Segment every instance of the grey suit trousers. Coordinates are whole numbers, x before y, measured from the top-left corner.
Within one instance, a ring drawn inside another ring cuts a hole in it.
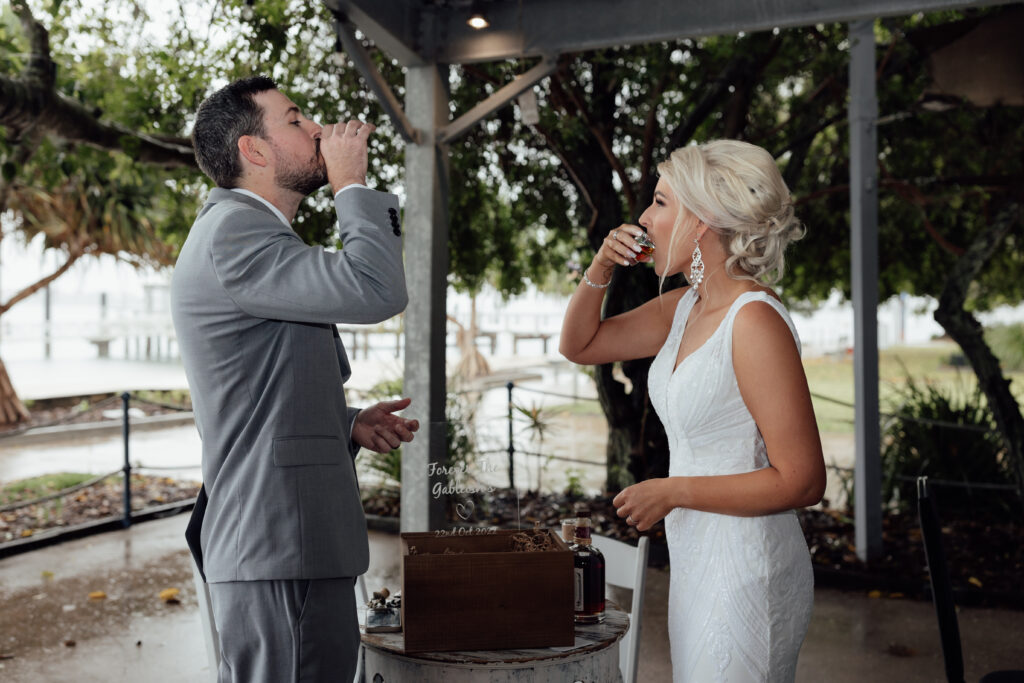
[[[360,637],[352,578],[225,582],[209,584],[214,619],[220,633],[221,661],[218,683],[350,683],[354,677],[359,653]]]

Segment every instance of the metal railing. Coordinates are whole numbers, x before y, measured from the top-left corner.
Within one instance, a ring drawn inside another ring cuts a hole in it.
[[[133,466],[130,457],[130,442],[131,432],[130,413],[132,393],[123,392],[46,423],[32,425],[0,434],[0,440],[25,433],[30,429],[57,426],[71,422],[86,411],[121,402],[122,416],[123,465],[119,469],[100,475],[69,488],[30,500],[15,502],[0,506],[1,513],[59,498],[96,484],[120,473],[123,477],[123,506],[122,525],[126,528],[132,525],[132,494],[131,477],[133,470],[162,471],[201,469],[201,464],[169,466],[148,466],[137,463]],[[591,467],[606,468],[607,462],[566,457],[550,453],[541,453],[517,448],[515,429],[516,422],[514,392],[518,391],[556,398],[597,402],[595,398],[518,386],[510,380],[504,387],[507,393],[507,442],[502,448],[476,449],[476,455],[504,453],[508,456],[509,487],[515,488],[515,455],[555,460]],[[988,433],[996,433],[979,425],[967,425],[894,413],[881,413],[882,418],[895,418],[954,429]],[[938,480],[930,480],[934,484],[942,486],[998,490],[1017,490],[1016,485]],[[190,407],[160,402],[135,396],[137,402],[173,411],[189,411]],[[854,404],[830,397],[812,393],[813,398],[852,408]],[[852,468],[832,465],[828,468],[840,473],[852,473]],[[480,393],[467,390],[456,393]],[[473,426],[479,426],[474,417]],[[899,477],[908,480],[912,477]]]

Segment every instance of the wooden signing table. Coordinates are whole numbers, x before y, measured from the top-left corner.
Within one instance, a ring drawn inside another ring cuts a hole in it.
[[[576,641],[573,647],[545,648],[518,650],[488,650],[405,653],[402,633],[363,633],[362,640],[365,647],[365,683],[404,683],[412,681],[427,683],[506,683],[528,681],[535,683],[616,683],[622,681],[619,669],[619,642],[629,627],[629,615],[610,602],[606,606],[605,622],[598,624],[578,624],[575,629]]]

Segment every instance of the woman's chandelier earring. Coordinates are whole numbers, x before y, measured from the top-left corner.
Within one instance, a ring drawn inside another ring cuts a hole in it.
[[[695,288],[703,281],[705,268],[698,240],[694,239],[695,247],[692,256],[689,277],[690,284]]]
[[[703,235],[707,229],[707,225],[702,223],[699,232],[694,240],[695,246],[694,250],[692,254],[689,278],[688,279],[691,285],[695,288],[702,282],[704,278],[705,266],[699,244],[699,240]]]

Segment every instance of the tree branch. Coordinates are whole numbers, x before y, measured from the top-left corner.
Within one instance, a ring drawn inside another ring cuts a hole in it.
[[[747,124],[747,118],[753,95],[753,91],[762,72],[778,53],[782,43],[781,37],[774,37],[764,52],[756,55],[756,64],[749,64],[747,68],[742,70],[734,85],[735,87],[726,110],[723,137],[728,138],[738,138]]]
[[[592,215],[592,223],[597,214],[597,208],[587,188],[573,166],[571,161],[547,129],[537,124],[532,127],[545,139],[546,143],[559,159],[570,180],[578,189],[580,194],[587,206],[591,209]]]
[[[26,130],[13,129],[9,141],[12,146],[11,155],[3,160],[3,165],[12,164],[17,171],[26,164],[38,147],[39,136],[34,125]],[[0,213],[6,210],[13,183],[0,173]]]
[[[51,58],[48,32],[34,17],[24,0],[14,0],[10,6],[18,16],[30,44],[31,56],[28,65],[21,77],[16,79],[0,75],[0,125],[10,128],[25,130],[33,126],[38,133],[49,133],[64,139],[88,144],[102,149],[122,151],[142,162],[166,166],[196,166],[190,139],[178,137],[140,134],[117,125],[102,122],[78,102],[63,95],[55,90],[56,67]]]
[[[745,76],[743,74],[755,68],[759,72],[776,53],[781,43],[777,37],[773,37],[767,49],[760,56],[747,53],[740,54],[732,58],[710,85],[700,102],[693,108],[688,117],[678,125],[668,138],[667,149],[671,152],[689,141],[702,123],[710,116],[726,97],[730,95],[729,88]],[[656,180],[651,174],[641,181],[639,196],[646,198],[653,195]],[[753,66],[752,62],[755,58],[759,59],[759,65]]]
[[[581,119],[591,132],[605,157],[620,180],[626,198],[630,213],[634,213],[637,202],[636,194],[623,165],[613,151],[611,145],[611,141],[605,129],[592,120],[582,96],[577,88],[571,85],[563,90],[569,101],[573,104]]]
[[[970,286],[1010,231],[1020,220],[1020,204],[1012,201],[1001,210],[995,220],[976,237],[957,261],[950,273],[939,299],[939,305],[933,317],[960,346],[978,377],[979,386],[984,392],[1004,442],[1017,479],[1018,491],[1024,491],[1024,419],[1017,401],[1010,390],[1010,381],[1003,376],[999,362],[984,340],[984,330],[973,315],[964,308]]]
[[[894,192],[904,200],[918,207],[920,211],[925,230],[942,249],[955,256],[962,256],[964,252],[963,248],[953,244],[944,238],[933,225],[928,217],[925,207],[927,200],[921,191],[909,182],[896,180],[883,162],[879,159],[879,167],[886,180],[886,184],[893,188]]]
[[[645,121],[641,157],[641,174],[639,187],[646,187],[651,176],[653,164],[653,150],[658,130],[657,112],[660,99],[668,82],[668,73],[667,69],[661,77],[649,95],[650,108]],[[645,201],[645,197],[640,197]]]
[[[79,103],[56,92],[31,83],[0,76],[0,125],[22,128],[35,122],[39,130],[67,140],[84,143],[101,149],[125,152],[140,162],[171,167],[182,166],[197,167],[192,148],[166,142],[156,137],[131,131],[118,125],[100,122]]]
[[[75,250],[70,253],[68,259],[55,271],[49,275],[44,277],[35,283],[21,290],[5,303],[0,306],[0,316],[7,312],[11,307],[45,287],[65,273],[80,258],[88,252],[87,250]]]
[[[19,18],[24,32],[29,41],[31,54],[24,76],[27,81],[38,83],[42,88],[52,89],[55,83],[56,73],[56,66],[53,62],[51,56],[48,31],[35,19],[30,9],[23,0],[12,0],[11,9]]]

